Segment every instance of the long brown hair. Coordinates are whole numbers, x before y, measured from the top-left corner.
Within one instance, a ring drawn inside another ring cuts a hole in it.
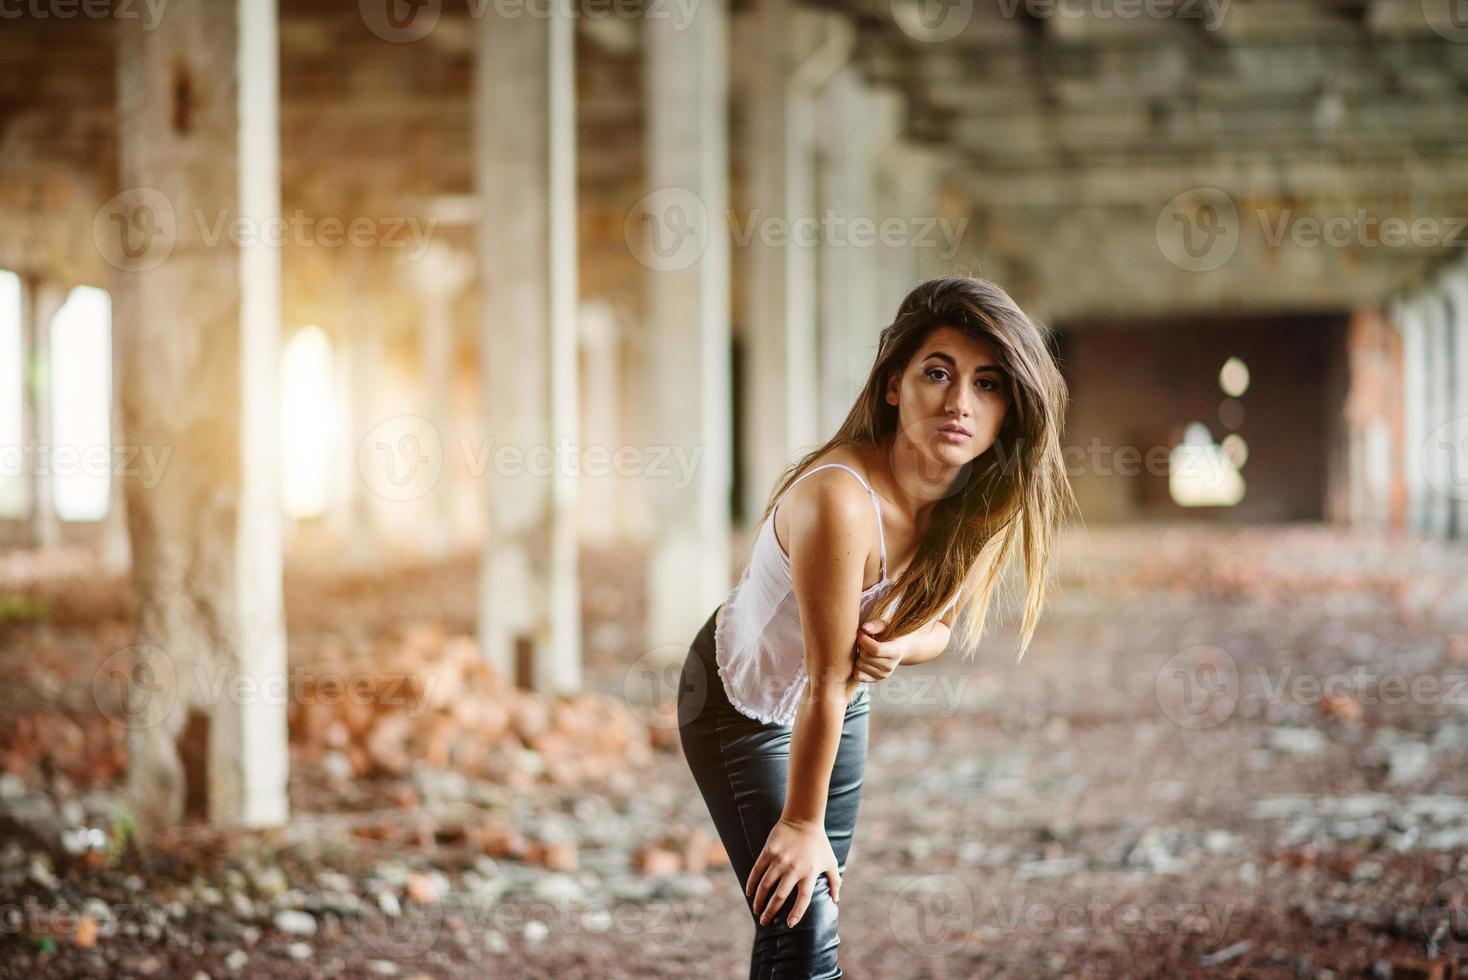
[[[846,418],[832,438],[791,465],[766,502],[761,524],[783,492],[825,452],[841,445],[889,447],[898,430],[898,409],[884,398],[890,378],[905,369],[933,329],[951,326],[990,346],[1009,384],[1009,411],[993,445],[966,466],[966,471],[937,503],[913,559],[893,588],[901,596],[880,638],[891,639],[919,629],[933,619],[970,582],[977,586],[958,610],[954,630],[965,658],[972,657],[982,633],[993,593],[1018,540],[1022,548],[1026,585],[1018,658],[1028,649],[1048,591],[1048,568],[1055,534],[1063,520],[1080,512],[1066,475],[1059,441],[1069,399],[1067,387],[1042,332],[1001,287],[987,280],[968,276],[946,276],[923,281],[904,298],[894,320],[881,331],[872,372]]]

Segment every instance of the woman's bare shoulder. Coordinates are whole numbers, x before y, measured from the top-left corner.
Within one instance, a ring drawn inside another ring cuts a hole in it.
[[[850,447],[840,446],[827,451],[813,461],[798,482],[790,486],[787,499],[798,496],[804,501],[813,501],[824,496],[830,500],[844,504],[849,500],[865,502],[869,499],[864,485],[871,486],[871,482],[866,472],[864,462],[858,453]],[[855,470],[859,476],[861,483],[849,472],[831,464],[841,464]],[[819,467],[826,467],[818,472],[812,472]]]
[[[793,509],[781,506],[776,516],[776,541],[787,554],[791,554],[789,544],[792,538],[800,538],[823,522],[829,522],[828,526],[840,527],[844,534],[860,534],[873,557],[877,554],[878,531],[871,517],[872,503],[864,484],[867,478],[860,468],[860,458],[851,453],[833,450],[818,458],[811,466],[828,466],[819,472],[810,472],[791,488],[785,500],[795,502]],[[860,473],[861,483],[849,472],[829,463],[849,465]],[[800,522],[793,527],[791,520]]]

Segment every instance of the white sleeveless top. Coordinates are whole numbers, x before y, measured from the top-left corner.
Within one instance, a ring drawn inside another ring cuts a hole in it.
[[[880,504],[874,491],[854,468],[842,463],[828,463],[809,468],[779,498],[756,536],[750,561],[726,599],[715,632],[715,658],[729,702],[744,715],[765,723],[792,724],[804,689],[809,679],[805,664],[802,627],[790,569],[790,559],[778,541],[774,527],[774,516],[781,500],[799,480],[820,469],[835,466],[853,473],[870,495],[877,514],[879,534],[881,579],[860,594],[860,624],[869,620],[894,583],[888,577]],[[862,681],[853,694],[854,699],[868,683]]]

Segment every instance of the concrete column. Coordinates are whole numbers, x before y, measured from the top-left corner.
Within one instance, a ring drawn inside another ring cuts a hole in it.
[[[1468,264],[1459,263],[1445,279],[1450,311],[1452,349],[1451,426],[1445,437],[1448,455],[1448,483],[1450,503],[1454,510],[1454,537],[1468,541]]]
[[[652,250],[640,253],[649,270],[646,361],[648,461],[664,460],[644,477],[661,522],[651,547],[648,640],[651,645],[688,641],[730,587],[730,268],[728,210],[727,0],[697,4],[682,30],[669,11],[644,17],[649,212],[642,226]],[[659,248],[670,240],[702,248],[666,253]]]
[[[126,481],[122,466],[113,466],[107,511],[103,522],[101,556],[102,567],[111,573],[120,574],[127,572],[131,563],[131,555],[126,512]],[[124,407],[122,398],[123,362],[120,352],[117,317],[113,316],[111,322],[110,359],[110,427],[111,441],[113,448],[126,446],[126,432],[123,422]],[[116,287],[114,282],[109,293],[115,295]]]
[[[1422,463],[1423,444],[1428,434],[1426,380],[1427,372],[1425,315],[1419,300],[1414,298],[1394,303],[1392,318],[1402,335],[1403,407],[1404,454],[1402,461],[1406,491],[1407,527],[1420,533],[1427,528],[1427,495],[1429,491]]]
[[[480,574],[478,633],[483,654],[507,675],[541,692],[574,691],[581,687],[581,629],[576,532],[576,477],[560,452],[578,447],[577,398],[574,51],[573,22],[559,6],[551,16],[484,17],[479,20],[473,101],[476,190],[483,205],[478,227],[481,339],[490,451],[484,472],[488,517]]]
[[[810,127],[811,105],[794,74],[790,0],[758,0],[745,54],[760,65],[753,73],[746,139],[753,143],[748,180],[749,212],[742,217],[753,223],[753,234],[746,247],[748,273],[743,280],[749,321],[744,328],[749,364],[741,456],[747,465],[741,509],[755,521],[762,512],[769,493],[793,457],[814,447],[818,438],[817,358],[814,293],[814,246],[795,240],[796,219],[812,216],[814,151]]]
[[[120,329],[125,360],[123,394],[130,442],[171,452],[159,483],[151,489],[128,477],[139,642],[109,676],[129,680],[121,694],[128,707],[129,793],[143,826],[175,822],[186,814],[244,826],[280,825],[288,818],[285,703],[264,693],[287,681],[281,590],[281,511],[279,497],[279,402],[280,256],[263,238],[212,241],[202,216],[224,212],[255,227],[279,215],[278,30],[274,3],[178,0],[150,31],[122,21],[118,25],[119,164],[122,184],[133,196],[110,227],[145,232],[107,257],[124,269]]]
[[[879,239],[879,248],[877,310],[884,325],[892,321],[906,292],[916,284],[916,264],[912,251],[910,233],[901,245],[894,245]],[[901,194],[900,174],[889,162],[893,157],[889,151],[879,159],[877,183],[878,208],[882,220],[895,219],[910,229],[912,216]]]
[[[460,295],[472,280],[474,272],[473,261],[467,256],[441,243],[433,242],[424,255],[409,264],[409,276],[418,303],[423,383],[428,400],[427,418],[435,430],[442,445],[450,450],[457,445],[452,409],[454,340],[457,334],[453,318],[454,308]],[[441,556],[451,550],[460,537],[456,534],[452,474],[445,471],[430,492],[431,515],[423,537],[425,550],[432,555]],[[451,451],[445,458],[457,458]]]
[[[1400,378],[1389,376],[1388,321],[1376,308],[1358,307],[1352,311],[1347,329],[1348,396],[1344,405],[1344,431],[1347,437],[1343,521],[1351,525],[1385,527],[1390,525],[1392,518],[1392,486],[1398,468],[1392,457],[1393,430],[1397,407],[1383,402],[1384,393],[1398,389]]]
[[[385,343],[380,286],[383,274],[369,249],[352,249],[341,283],[341,307],[347,315],[338,335],[336,370],[345,422],[336,469],[338,478],[330,520],[334,532],[343,542],[347,561],[359,567],[370,565],[380,558],[384,537],[378,492],[382,486],[377,466],[380,461],[372,446],[363,446],[380,421],[378,407]]]
[[[51,321],[65,303],[67,290],[58,284],[42,280],[22,278],[22,351],[26,368],[23,379],[23,444],[33,450],[27,464],[29,504],[28,537],[32,548],[50,548],[60,544],[60,524],[55,509],[54,490],[53,399],[53,367],[51,349]]]
[[[1425,319],[1426,375],[1425,391],[1427,399],[1424,445],[1421,462],[1427,486],[1425,497],[1426,528],[1433,536],[1444,538],[1450,536],[1453,514],[1452,502],[1445,492],[1450,474],[1450,451],[1438,445],[1450,420],[1451,348],[1446,297],[1440,287],[1434,287],[1422,298]]]
[[[874,169],[874,145],[888,138],[882,130],[887,125],[851,64],[844,65],[824,88],[816,126],[820,149],[819,213],[823,226],[820,254],[820,328],[822,384],[821,437],[828,438],[844,420],[870,370],[878,332],[888,320],[879,306],[877,218]]]
[[[884,323],[890,323],[907,294],[921,281],[919,252],[940,250],[945,239],[940,229],[920,226],[917,219],[935,219],[933,163],[927,154],[894,140],[878,156],[880,214],[900,219],[900,233],[894,245],[880,244],[879,308]]]
[[[622,529],[617,517],[620,511],[620,497],[624,482],[615,471],[615,453],[622,443],[621,364],[617,318],[609,303],[597,302],[583,305],[578,316],[583,361],[581,419],[587,451],[607,454],[597,462],[597,469],[581,476],[579,538],[585,542],[609,545],[620,538]]]

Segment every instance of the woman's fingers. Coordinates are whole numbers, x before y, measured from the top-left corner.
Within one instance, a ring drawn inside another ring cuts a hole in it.
[[[762,904],[758,886],[763,885],[764,870],[770,863],[768,852],[762,851],[755,864],[746,883],[745,889],[746,895],[754,895],[754,910],[757,914],[762,906]]]
[[[885,659],[877,659],[864,657],[857,660],[855,671],[859,679],[869,682],[879,681],[892,673],[895,669],[895,664]]]
[[[796,901],[786,924],[793,927],[799,922],[810,902],[814,891],[816,874],[802,879],[799,884]]]
[[[793,875],[787,874],[782,877],[779,885],[770,896],[770,900],[761,915],[760,921],[762,925],[770,923],[784,905],[790,894],[794,889]]]
[[[791,886],[784,882],[791,874],[781,872],[777,867],[771,867],[763,880],[759,884],[759,891],[755,896],[755,914],[759,916],[759,926],[765,926],[780,910],[791,890]]]

